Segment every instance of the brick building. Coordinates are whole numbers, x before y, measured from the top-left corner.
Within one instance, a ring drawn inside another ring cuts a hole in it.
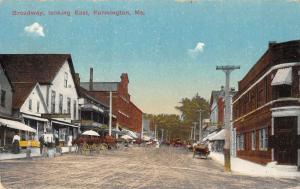
[[[289,41],[282,43],[271,42],[268,49],[238,84],[238,92],[233,99],[233,125],[236,130],[237,154],[238,157],[258,163],[265,164],[274,160],[279,164],[300,165],[300,153],[299,149],[300,139],[300,104],[299,100],[300,94],[300,41]]]
[[[137,132],[141,133],[142,123],[142,116],[143,112],[130,100],[130,95],[128,92],[128,87],[129,81],[128,76],[125,72],[121,76],[121,82],[93,82],[93,70],[91,67],[90,74],[90,82],[81,82],[81,87],[85,88],[89,93],[92,96],[108,105],[109,105],[110,91],[112,91],[112,110],[113,114],[117,117],[117,122],[119,127],[128,129]]]

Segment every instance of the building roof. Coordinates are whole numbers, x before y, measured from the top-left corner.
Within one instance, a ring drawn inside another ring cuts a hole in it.
[[[26,83],[15,83],[13,84],[14,88],[14,92],[12,102],[13,103],[12,106],[13,109],[17,109],[21,108],[21,107],[24,103],[27,98],[33,89],[35,87],[36,83],[28,82]]]
[[[117,91],[118,87],[118,84],[121,82],[93,82],[93,90],[91,91]],[[87,90],[91,90],[89,89],[90,83],[90,82],[80,82],[80,86]]]
[[[0,61],[4,67],[7,72],[11,82],[38,82],[41,84],[50,84],[66,60],[70,61],[72,57],[68,54],[0,54]]]
[[[80,96],[88,99],[92,101],[97,104],[99,104],[105,107],[105,108],[109,108],[109,107],[106,103],[99,100],[91,96],[85,88],[81,87],[79,87],[79,94]]]
[[[13,95],[13,108],[19,108],[24,102],[28,96],[32,89],[37,83],[42,84],[51,84],[53,80],[65,62],[67,61],[69,65],[71,72],[72,77],[74,81],[76,90],[79,95],[78,87],[75,81],[75,73],[72,61],[70,54],[0,54],[0,62],[6,72],[9,79],[15,92]]]

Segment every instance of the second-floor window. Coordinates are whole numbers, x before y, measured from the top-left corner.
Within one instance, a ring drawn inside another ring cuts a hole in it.
[[[278,94],[278,98],[287,97],[291,97],[291,86],[289,85],[279,85],[281,86],[277,86]]]
[[[59,113],[62,113],[63,111],[63,96],[61,93],[59,96]]]
[[[73,119],[76,120],[77,107],[77,103],[75,99],[73,102]]]
[[[28,108],[31,112],[32,109],[32,99],[29,99]]]
[[[67,88],[68,84],[68,74],[69,73],[65,72],[64,77],[64,87]]]
[[[67,114],[70,114],[71,112],[71,100],[68,96],[67,101]]]
[[[51,113],[55,113],[55,102],[56,92],[52,90],[51,95]]]
[[[1,90],[1,106],[4,107],[5,107],[6,103],[6,91],[5,90]]]

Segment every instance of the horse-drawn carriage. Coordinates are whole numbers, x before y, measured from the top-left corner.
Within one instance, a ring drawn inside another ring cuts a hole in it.
[[[193,157],[194,159],[197,154],[200,158],[204,158],[207,159],[210,152],[208,148],[205,144],[198,144],[194,146],[193,149]]]

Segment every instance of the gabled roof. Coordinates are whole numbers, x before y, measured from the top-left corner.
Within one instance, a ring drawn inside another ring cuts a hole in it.
[[[67,61],[71,57],[67,54],[0,54],[0,61],[3,65],[8,74],[8,75],[12,82],[38,82],[42,84],[46,83],[50,84],[66,60]]]
[[[118,87],[118,84],[121,82],[93,82],[93,90],[91,91],[117,91]],[[90,83],[88,82],[82,82],[81,81],[80,86],[87,90],[89,90],[89,87]]]
[[[67,61],[69,65],[71,72],[72,77],[74,81],[77,93],[79,93],[75,78],[75,73],[72,61],[70,54],[0,54],[0,62],[7,73],[8,77],[12,83],[13,89],[18,88],[14,85],[17,83],[28,83],[25,85],[33,85],[37,83],[42,84],[51,84],[53,80],[65,62]]]
[[[25,101],[28,97],[31,92],[36,85],[36,83],[30,83],[26,82],[28,83],[14,83],[14,92],[12,102],[13,103],[12,106],[13,109],[19,109],[23,105]]]
[[[0,60],[0,67],[2,68],[3,72],[6,77],[8,81],[10,86],[12,89],[13,91],[13,87],[10,79],[7,74],[7,72],[4,68]]]

